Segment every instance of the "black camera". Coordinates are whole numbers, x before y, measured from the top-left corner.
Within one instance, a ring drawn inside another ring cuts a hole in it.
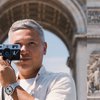
[[[19,60],[20,58],[20,45],[18,44],[0,44],[0,55],[3,56],[4,61],[5,60],[11,60],[9,61],[14,60]]]

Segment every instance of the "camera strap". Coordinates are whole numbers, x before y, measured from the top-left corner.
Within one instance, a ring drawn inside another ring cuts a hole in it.
[[[11,60],[7,59],[5,60],[10,64],[11,64]]]
[[[5,100],[4,92],[4,88],[2,86],[2,100]]]

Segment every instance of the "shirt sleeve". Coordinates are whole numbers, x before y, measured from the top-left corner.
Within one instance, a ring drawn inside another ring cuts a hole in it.
[[[76,100],[76,91],[74,82],[71,76],[61,74],[58,78],[57,76],[55,83],[52,84],[48,91],[48,93],[46,99],[47,100]]]
[[[36,100],[40,100],[37,98],[33,99]]]

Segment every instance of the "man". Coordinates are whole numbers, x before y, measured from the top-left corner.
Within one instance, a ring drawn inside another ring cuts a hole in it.
[[[21,48],[20,60],[15,62],[16,65],[19,71],[17,77],[17,79],[13,69],[10,64],[6,61],[2,60],[2,58],[1,57],[0,64],[0,81],[1,85],[4,89],[4,92],[2,88],[1,89],[1,97],[3,98],[2,94],[3,95],[5,96],[5,100],[76,100],[75,87],[74,82],[71,76],[66,75],[68,74],[61,73],[57,73],[47,72],[42,64],[43,56],[44,55],[46,54],[47,44],[45,41],[42,28],[38,23],[33,20],[29,19],[23,19],[25,20],[20,20],[14,23],[11,27],[8,34],[9,36],[9,42],[12,44],[20,44]]]

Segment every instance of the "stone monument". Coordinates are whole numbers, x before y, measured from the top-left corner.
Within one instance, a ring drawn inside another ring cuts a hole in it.
[[[100,100],[100,1],[98,0],[87,0],[87,49],[88,53],[87,51],[88,57],[87,72],[87,100]]]

